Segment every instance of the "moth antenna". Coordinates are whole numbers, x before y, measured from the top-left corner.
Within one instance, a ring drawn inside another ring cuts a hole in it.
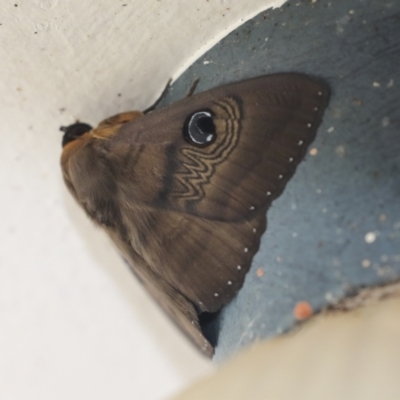
[[[188,98],[192,96],[200,80],[199,78],[196,78],[193,82],[186,96],[184,97],[187,98]]]
[[[169,89],[172,81],[172,78],[170,78],[167,82],[167,83],[161,94],[154,104],[143,111],[143,114],[147,114],[148,113],[155,110],[156,107],[161,101],[165,96]]]

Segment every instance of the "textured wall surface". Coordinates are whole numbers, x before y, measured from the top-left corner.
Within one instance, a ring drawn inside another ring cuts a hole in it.
[[[297,322],[293,312],[297,303],[307,301],[315,312],[330,306],[366,286],[383,285],[400,279],[400,121],[399,117],[400,95],[398,80],[400,60],[400,2],[369,0],[304,1],[290,0],[280,8],[266,11],[239,27],[206,53],[181,76],[170,93],[173,101],[182,97],[195,78],[200,78],[198,92],[229,82],[269,73],[288,72],[305,73],[324,80],[330,86],[331,98],[315,140],[284,192],[272,205],[267,214],[267,229],[242,289],[229,305],[225,307],[216,323],[219,338],[216,350],[216,360],[224,359],[243,347],[261,338],[275,336],[292,328]]]
[[[59,167],[61,148],[60,126],[81,119],[93,123],[122,110],[141,109],[153,101],[170,77],[177,77],[192,61],[233,29],[263,9],[283,1],[238,0],[144,1],[114,1],[40,0],[7,2],[3,0],[0,5],[1,102],[0,123],[1,140],[0,153],[1,166],[0,171],[2,221],[0,227],[0,313],[1,323],[0,348],[0,397],[4,399],[152,399],[164,397],[211,370],[211,366],[175,330],[142,290],[105,236],[89,222],[64,188]]]

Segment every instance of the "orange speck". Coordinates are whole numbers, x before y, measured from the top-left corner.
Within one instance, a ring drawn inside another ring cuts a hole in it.
[[[309,153],[311,153],[309,154],[313,156],[317,155],[318,151],[318,149],[316,148],[312,148]]]
[[[258,268],[256,272],[256,273],[258,277],[262,277],[264,274],[264,272],[262,268]]]
[[[296,304],[293,311],[293,314],[296,319],[300,321],[309,318],[313,313],[313,311],[311,305],[306,301],[301,301]]]

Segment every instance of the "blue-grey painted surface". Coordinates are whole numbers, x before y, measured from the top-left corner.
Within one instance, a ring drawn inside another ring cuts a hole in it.
[[[268,212],[268,227],[243,287],[237,296],[222,312],[218,319],[219,335],[215,359],[220,361],[258,338],[270,337],[294,327],[293,306],[304,299],[317,311],[366,286],[383,284],[400,278],[400,1],[369,0],[289,1],[279,9],[264,12],[229,35],[193,65],[174,85],[164,102],[171,102],[183,97],[195,78],[200,77],[198,92],[229,82],[268,73],[281,72],[304,72],[321,78],[329,84],[332,92],[331,100],[314,143],[310,147],[316,155],[307,155],[281,197],[276,200]]]

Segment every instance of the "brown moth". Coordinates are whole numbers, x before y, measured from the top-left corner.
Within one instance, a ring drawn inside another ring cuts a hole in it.
[[[87,124],[77,123],[65,128],[61,161],[64,180],[70,192],[94,222],[104,227],[134,272],[157,302],[199,349],[207,356],[213,355],[213,347],[203,335],[199,323],[199,315],[204,312],[215,312],[232,299],[241,287],[266,227],[266,211],[283,190],[314,139],[329,97],[329,90],[324,83],[301,74],[275,74],[230,84],[198,94],[147,114],[136,111],[119,114],[105,120],[94,130]]]

